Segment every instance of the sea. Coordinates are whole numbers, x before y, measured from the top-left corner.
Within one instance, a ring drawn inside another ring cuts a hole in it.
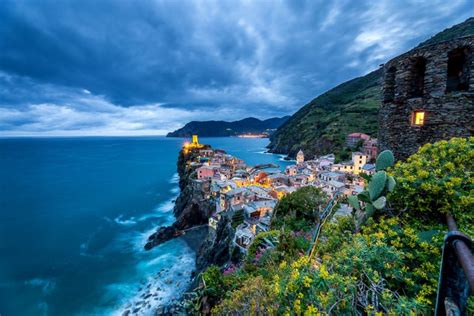
[[[183,239],[174,239],[149,251],[143,249],[146,239],[159,226],[172,224],[174,220],[172,209],[179,192],[176,164],[178,152],[186,139],[155,137],[94,137],[0,138],[0,316],[57,315],[121,315],[127,309],[133,310],[142,299],[145,293],[151,293],[148,303],[136,311],[140,315],[152,315],[155,306],[166,303],[177,297],[186,290],[191,274],[195,267],[195,250]],[[252,165],[272,162],[283,168],[290,163],[281,156],[265,153],[269,140],[262,138],[201,138],[200,142],[222,149]]]

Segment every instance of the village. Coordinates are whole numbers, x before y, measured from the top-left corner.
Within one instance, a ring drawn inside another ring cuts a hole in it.
[[[183,148],[184,152],[194,151],[198,153],[192,160],[187,161],[187,166],[195,171],[192,175],[193,185],[202,190],[206,199],[212,199],[215,203],[215,211],[209,219],[209,226],[214,229],[223,215],[231,216],[235,230],[234,243],[245,252],[248,247],[259,232],[268,231],[273,211],[279,199],[301,187],[308,186],[320,187],[329,197],[354,195],[363,191],[364,181],[360,174],[364,173],[369,175],[375,173],[375,165],[371,162],[375,160],[377,153],[377,140],[363,133],[353,133],[346,136],[346,144],[348,148],[357,148],[361,150],[352,152],[352,160],[335,164],[335,156],[330,154],[307,160],[302,150],[297,153],[296,163],[286,167],[284,171],[279,169],[277,165],[269,165],[247,166],[244,161],[233,156],[220,149],[211,149],[199,144],[198,135],[193,135],[192,142],[185,144]],[[341,203],[337,215],[349,215],[352,211],[351,206]]]

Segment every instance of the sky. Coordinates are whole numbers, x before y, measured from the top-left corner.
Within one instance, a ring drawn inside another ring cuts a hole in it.
[[[291,115],[310,100],[338,84],[376,69],[384,62],[408,50],[441,30],[461,22],[474,15],[472,0],[439,0],[317,1],[224,0],[208,1],[179,0],[175,1],[71,0],[0,0],[0,136],[160,135],[180,127],[191,120],[235,120],[251,116],[263,119],[278,116]]]

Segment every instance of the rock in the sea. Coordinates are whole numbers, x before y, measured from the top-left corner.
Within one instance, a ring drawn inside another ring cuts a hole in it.
[[[160,244],[179,236],[183,233],[173,225],[171,226],[160,227],[156,232],[149,236],[148,241],[145,245],[145,250],[149,250],[156,246],[160,245]]]

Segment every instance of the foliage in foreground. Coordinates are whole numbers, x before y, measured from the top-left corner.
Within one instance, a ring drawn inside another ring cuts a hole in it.
[[[424,225],[430,225],[444,221],[445,213],[451,213],[459,225],[467,234],[474,235],[474,137],[468,138],[454,138],[449,141],[442,141],[432,144],[427,144],[421,147],[419,151],[408,159],[406,163],[397,163],[392,175],[397,179],[397,189],[391,197],[392,202],[401,210],[405,210]]]
[[[473,153],[474,139],[454,139],[424,146],[405,163],[398,163],[390,172],[398,183],[393,193],[389,193],[387,197],[396,208],[379,210],[357,231],[354,218],[343,218],[325,225],[314,259],[304,255],[309,240],[297,232],[286,230],[268,232],[256,239],[256,244],[252,245],[244,265],[232,272],[221,273],[217,267],[208,269],[204,274],[219,281],[207,281],[207,291],[214,293],[212,314],[220,315],[237,314],[336,315],[373,314],[406,315],[431,314],[434,308],[442,242],[446,229],[442,216],[447,212],[453,213],[461,229],[472,233],[472,189]],[[269,237],[273,238],[275,247],[267,247],[261,242]],[[299,238],[307,243],[296,242]]]
[[[325,204],[328,198],[326,194],[319,188],[311,186],[307,186],[301,188],[295,192],[289,194],[283,197],[275,208],[274,215],[272,222],[273,229],[285,227],[287,229],[296,231],[303,230],[307,230],[311,228],[311,224],[313,224],[319,220],[319,214],[322,208]]]

